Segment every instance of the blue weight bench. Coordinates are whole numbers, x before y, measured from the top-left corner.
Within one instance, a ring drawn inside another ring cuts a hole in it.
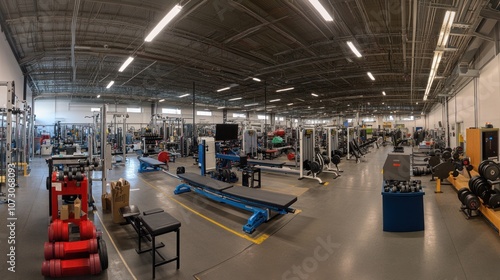
[[[157,171],[161,169],[161,166],[167,165],[165,163],[152,158],[146,157],[138,157],[138,159],[140,163],[138,171],[140,173],[155,171]]]
[[[253,189],[245,187],[240,187],[193,173],[178,174],[178,176],[183,182],[174,189],[174,194],[180,194],[192,191],[218,202],[224,203],[253,213],[248,220],[246,225],[243,226],[243,230],[247,233],[252,233],[257,227],[271,218],[270,214],[271,210],[280,214],[294,213],[295,209],[289,207],[297,201],[297,197],[292,195],[276,193],[259,189]]]

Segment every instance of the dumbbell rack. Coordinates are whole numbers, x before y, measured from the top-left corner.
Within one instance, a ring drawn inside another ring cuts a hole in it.
[[[42,264],[42,275],[49,277],[56,277],[89,275],[96,275],[107,269],[108,265],[108,258],[105,242],[101,237],[101,233],[97,231],[92,221],[88,220],[88,183],[87,176],[81,172],[84,168],[83,167],[70,169],[66,167],[61,171],[53,171],[51,178],[50,206],[51,220],[48,231],[49,241],[44,244],[44,250],[45,260]],[[81,199],[81,206],[80,213],[70,214],[68,218],[63,221],[60,219],[59,208],[59,197],[64,195],[79,196]],[[79,241],[70,240],[69,227],[69,223],[79,225]]]
[[[62,171],[54,171],[52,174],[51,199],[51,216],[53,221],[59,218],[59,203],[58,196],[67,195],[76,195],[81,197],[81,211],[85,214],[80,218],[70,218],[66,221],[77,224],[82,220],[87,220],[88,206],[88,181],[87,177],[83,173],[78,179],[70,180],[69,176],[65,176]]]
[[[478,210],[498,231],[500,236],[500,211],[495,211],[494,209],[490,208],[483,203],[481,203]],[[467,178],[461,174],[455,178],[450,174],[448,181],[450,181],[457,191],[464,187],[468,188],[468,183],[471,178]],[[472,176],[478,176],[479,174],[474,170],[470,172]]]
[[[142,136],[143,154],[153,154],[157,151],[155,149],[157,145],[157,141],[161,141],[162,139],[158,134],[150,133],[146,133],[146,134]]]
[[[389,153],[385,162],[383,170],[382,194],[383,210],[383,230],[391,232],[402,232],[419,231],[424,230],[424,211],[423,196],[425,193],[422,189],[420,180],[410,181],[410,154],[393,154]],[[386,188],[387,181],[391,183],[392,187]]]

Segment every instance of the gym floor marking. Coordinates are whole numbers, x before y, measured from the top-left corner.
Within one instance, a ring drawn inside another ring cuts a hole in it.
[[[119,256],[121,260],[130,274],[134,280],[137,280],[137,278],[133,273],[128,265],[120,252],[117,247],[112,237],[109,233],[103,221],[100,216],[99,217],[98,211],[93,211],[94,213],[98,218],[101,224],[109,238],[112,244]]]
[[[163,190],[155,186],[143,179],[143,178],[139,177],[141,181],[142,181],[149,186],[161,192],[166,194],[168,198],[179,204],[181,206],[187,210],[212,223],[231,233],[232,233],[242,238],[252,242],[256,244],[260,244],[264,242],[269,236],[268,234],[262,234],[256,238],[253,238],[243,233],[234,230],[216,221],[189,207],[173,197],[173,195],[167,193]],[[299,213],[301,212],[299,211],[295,211]]]

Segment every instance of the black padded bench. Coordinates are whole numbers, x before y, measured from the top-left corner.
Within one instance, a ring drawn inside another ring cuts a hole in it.
[[[252,233],[258,226],[270,219],[270,212],[274,211],[280,214],[294,213],[295,209],[289,207],[297,201],[297,197],[292,195],[276,193],[259,189],[255,189],[244,187],[235,187],[231,184],[192,173],[177,174],[185,182],[178,185],[174,191],[174,194],[181,194],[185,192],[193,191],[204,196],[216,201],[224,203],[247,211],[253,212],[253,214],[248,220],[247,224],[243,226],[243,230],[248,233]]]
[[[277,193],[263,190],[257,190],[249,188],[243,187],[234,187],[229,189],[224,190],[224,193],[228,194],[232,196],[240,198],[244,200],[256,202],[260,204],[263,204],[278,208],[287,208],[297,201],[297,197],[292,195],[284,194]]]
[[[250,165],[265,166],[282,168],[285,164],[285,162],[283,161],[267,160],[263,160],[247,159],[247,164]]]
[[[138,233],[138,246],[137,253],[140,254],[152,251],[152,278],[155,279],[155,268],[162,265],[175,261],[176,261],[176,268],[180,269],[180,229],[181,223],[169,214],[158,208],[147,211],[145,211],[141,217],[140,212],[137,206],[132,205],[120,208],[120,212],[125,219],[131,224]],[[176,232],[176,256],[170,259],[166,259],[157,249],[166,246],[162,243],[156,245],[156,237],[171,232]],[[148,249],[141,249],[142,237],[148,237],[151,242],[151,247]],[[158,254],[161,259],[158,263],[156,260],[156,254]]]

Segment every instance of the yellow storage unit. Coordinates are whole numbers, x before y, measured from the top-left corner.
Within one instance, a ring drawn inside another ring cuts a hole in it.
[[[470,157],[471,163],[476,171],[478,166],[481,161],[488,159],[498,159],[498,136],[499,128],[470,128],[466,130],[466,154]]]

